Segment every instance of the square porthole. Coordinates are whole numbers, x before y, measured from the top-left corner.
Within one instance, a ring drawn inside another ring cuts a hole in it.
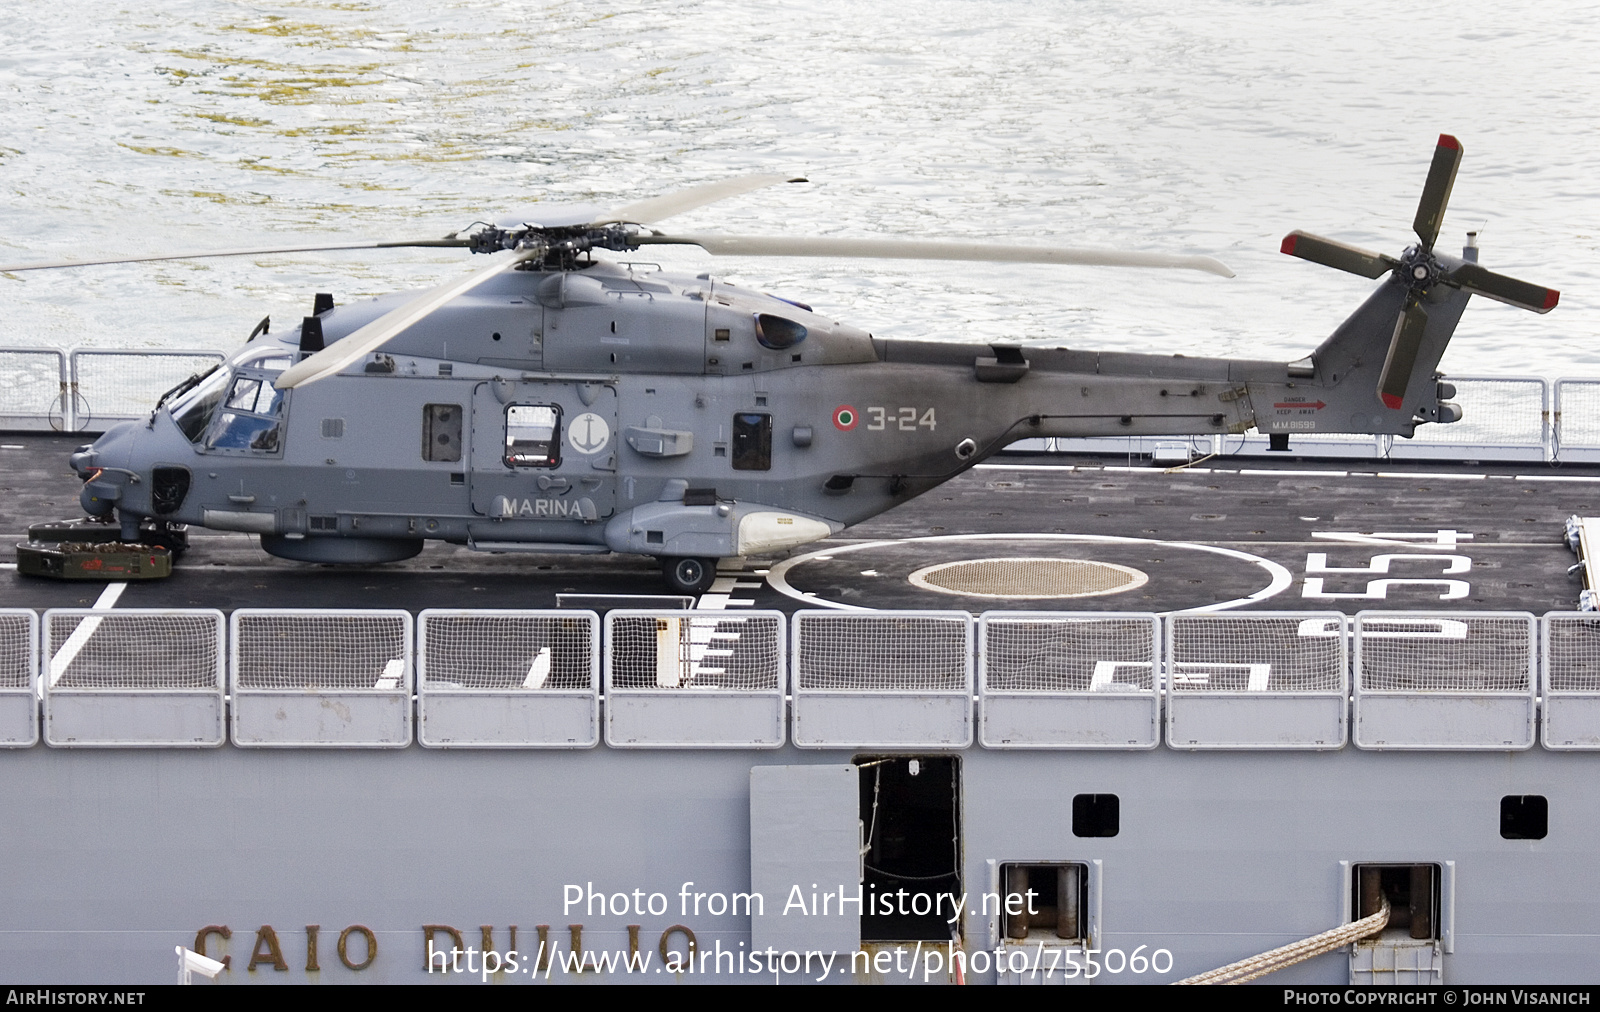
[[[1047,863],[1029,864],[1014,863],[1000,865],[1002,936],[1008,942],[1040,941],[1049,943],[1061,940],[1083,941],[1088,933],[1089,887],[1087,866],[1081,863]]]
[[[1500,836],[1510,840],[1543,840],[1548,834],[1548,803],[1546,797],[1539,795],[1510,795],[1502,798],[1500,805]]]
[[[1074,796],[1072,806],[1072,831],[1076,837],[1116,837],[1120,829],[1120,805],[1118,796],[1113,794],[1081,794]]]

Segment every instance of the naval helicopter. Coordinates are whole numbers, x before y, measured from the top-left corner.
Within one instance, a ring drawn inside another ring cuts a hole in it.
[[[497,552],[634,553],[658,558],[673,589],[694,594],[709,588],[719,559],[778,552],[830,536],[942,484],[1015,441],[1029,438],[1267,432],[1275,449],[1301,433],[1412,434],[1419,424],[1456,422],[1462,414],[1437,366],[1471,295],[1548,313],[1559,293],[1484,269],[1471,242],[1459,258],[1434,248],[1463,151],[1457,139],[1439,136],[1413,225],[1418,240],[1396,258],[1297,230],[1283,240],[1281,252],[1382,282],[1314,352],[1293,362],[1078,350],[1063,346],[883,340],[804,305],[704,275],[645,271],[595,255],[670,244],[698,246],[714,255],[967,260],[1197,270],[1231,277],[1224,264],[1205,256],[960,242],[674,234],[656,227],[669,216],[792,178],[768,174],[719,181],[605,211],[484,224],[440,238],[324,244],[0,266],[9,271],[149,260],[321,250],[449,246],[496,257],[491,265],[433,289],[338,306],[320,293],[296,332],[274,337],[263,325],[222,364],[167,391],[143,421],[121,423],[70,456],[88,515],[118,522],[126,542],[186,525],[256,534],[270,555],[312,563],[378,564],[412,557],[431,539]]]

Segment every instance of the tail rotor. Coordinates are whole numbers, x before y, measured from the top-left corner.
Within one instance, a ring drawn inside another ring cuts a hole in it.
[[[1427,327],[1428,315],[1425,305],[1430,291],[1439,283],[1540,314],[1555,308],[1560,293],[1488,270],[1471,261],[1436,255],[1434,250],[1463,153],[1461,143],[1453,135],[1440,134],[1413,224],[1419,243],[1406,249],[1398,258],[1296,230],[1283,239],[1281,252],[1371,279],[1391,272],[1391,282],[1407,286],[1405,302],[1396,320],[1377,391],[1385,407],[1395,411],[1402,407]]]

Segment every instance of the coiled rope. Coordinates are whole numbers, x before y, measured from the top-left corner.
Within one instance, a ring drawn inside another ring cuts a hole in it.
[[[1250,981],[1377,933],[1386,928],[1390,915],[1390,905],[1385,899],[1379,912],[1303,940],[1173,983],[1179,985],[1239,984]]]

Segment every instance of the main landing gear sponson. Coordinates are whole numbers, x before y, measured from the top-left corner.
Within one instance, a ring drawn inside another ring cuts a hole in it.
[[[673,590],[686,594],[699,594],[708,590],[716,577],[717,560],[713,558],[689,557],[664,557],[662,561],[663,572],[666,580]]]

